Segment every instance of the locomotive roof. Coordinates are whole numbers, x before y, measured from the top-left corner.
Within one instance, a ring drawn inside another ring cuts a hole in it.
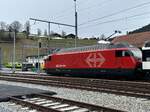
[[[118,48],[133,48],[133,46],[132,45],[124,44],[99,44],[95,45],[82,47],[70,48],[68,48],[62,49],[56,53],[62,53],[73,52],[84,51],[99,50],[109,49]]]

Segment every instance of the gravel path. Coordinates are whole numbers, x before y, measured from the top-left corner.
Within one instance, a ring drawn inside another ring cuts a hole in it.
[[[98,92],[93,92],[84,90],[70,89],[66,88],[62,88],[46,86],[31,84],[19,83],[4,81],[0,81],[0,84],[5,84],[19,86],[31,88],[33,88],[45,90],[53,91],[57,93],[55,96],[64,98],[74,100],[80,101],[82,102],[94,104],[111,108],[127,111],[132,112],[150,112],[150,100],[142,98],[129,97],[125,96],[121,96],[113,94],[102,93]],[[4,103],[0,103],[0,110],[2,106],[3,107]],[[2,111],[0,111],[0,112],[4,112]],[[8,111],[7,112],[11,112],[9,111]],[[5,112],[7,111],[4,111]]]

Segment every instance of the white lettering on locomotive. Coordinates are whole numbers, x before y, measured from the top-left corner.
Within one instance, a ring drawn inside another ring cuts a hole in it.
[[[57,64],[56,67],[59,68],[63,68],[67,66],[65,65]]]

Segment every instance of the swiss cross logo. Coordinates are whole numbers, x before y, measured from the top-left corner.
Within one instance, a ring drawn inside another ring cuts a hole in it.
[[[87,57],[85,61],[86,61],[86,62],[89,66],[90,67],[101,67],[104,62],[105,62],[105,58],[103,57],[101,53],[90,53],[88,57]]]

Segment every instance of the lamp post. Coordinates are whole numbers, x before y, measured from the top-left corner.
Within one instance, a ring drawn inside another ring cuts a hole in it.
[[[77,11],[77,7],[76,0],[74,0],[75,12],[75,47],[77,47],[77,43],[78,31],[78,18],[77,20],[78,16]]]

